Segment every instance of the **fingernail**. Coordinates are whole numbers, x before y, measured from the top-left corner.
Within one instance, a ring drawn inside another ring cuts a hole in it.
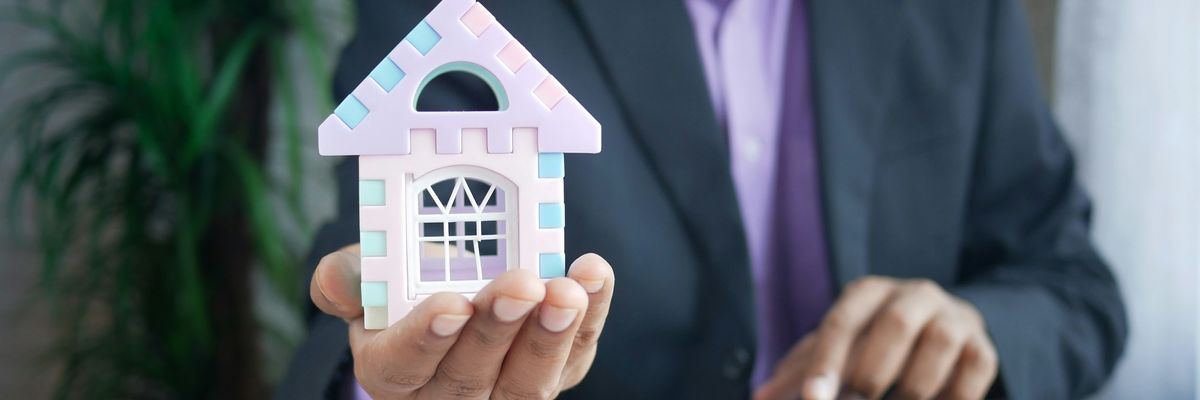
[[[541,311],[540,318],[540,322],[543,327],[549,331],[557,333],[565,330],[573,323],[579,311],[576,309],[571,309],[548,306]]]
[[[584,288],[586,292],[593,294],[599,292],[603,288],[604,284],[604,280],[579,280],[578,283]]]
[[[435,334],[441,337],[446,337],[451,336],[459,332],[468,320],[469,316],[465,315],[443,314],[437,316],[432,320],[431,329]]]
[[[492,307],[494,315],[502,322],[513,322],[525,316],[536,304],[535,302],[515,299],[508,297],[499,297],[494,302]]]
[[[824,373],[810,379],[807,383],[806,392],[811,398],[825,400],[834,400],[837,395],[837,377],[829,373]]]

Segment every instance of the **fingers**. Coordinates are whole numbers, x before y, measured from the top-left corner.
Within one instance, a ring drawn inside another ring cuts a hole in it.
[[[961,354],[956,364],[954,375],[939,397],[949,399],[982,399],[986,394],[998,372],[998,360],[994,346],[986,335],[979,335],[971,338],[962,349]]]
[[[464,296],[450,293],[440,293],[432,296],[417,305],[407,316],[383,331],[364,330],[362,318],[351,321],[350,341],[355,363],[355,375],[363,388],[375,398],[400,398],[408,396],[419,390],[431,380],[444,356],[455,343],[464,325],[473,314],[473,306]]]
[[[614,286],[612,267],[598,255],[583,256],[572,265],[570,279],[562,278],[543,283],[529,270],[514,270],[501,275],[475,296],[474,303],[457,294],[439,293],[424,300],[399,322],[381,332],[363,328],[359,281],[361,267],[358,246],[354,245],[328,255],[321,260],[310,283],[310,297],[322,311],[346,320],[350,325],[350,341],[355,360],[355,374],[364,389],[376,398],[447,397],[554,397],[560,390],[577,384],[590,367],[595,355],[596,341],[607,317]]]
[[[857,281],[847,286],[843,294],[831,308],[815,332],[811,353],[807,354],[802,365],[776,372],[772,377],[759,391],[756,397],[760,399],[789,399],[794,398],[817,399],[832,399],[836,397],[840,382],[840,374],[843,370],[855,340],[870,321],[875,312],[890,296],[895,286],[892,280],[868,277]]]
[[[314,304],[324,313],[349,321],[362,315],[359,278],[361,270],[358,245],[356,244],[327,255],[321,259],[315,270],[310,286],[310,296]]]
[[[499,374],[502,365],[514,338],[521,329],[527,317],[536,305],[542,302],[546,294],[546,286],[529,270],[511,270],[496,278],[476,295],[474,302],[476,313],[463,329],[458,341],[445,356],[431,382],[420,394],[432,398],[469,397],[474,398],[487,397]]]
[[[907,363],[905,370],[897,383],[895,392],[901,399],[929,399],[937,395],[946,384],[960,355],[963,345],[969,338],[970,330],[959,320],[955,320],[950,312],[943,312],[924,328]]]
[[[798,398],[801,388],[799,387],[803,382],[803,373],[807,364],[807,360],[811,358],[813,346],[816,342],[816,335],[811,333],[806,335],[795,345],[789,351],[776,365],[772,379],[754,392],[754,399],[759,400],[783,398]],[[828,390],[836,393],[836,387]]]
[[[566,278],[558,278],[546,283],[546,297],[543,303],[525,324],[509,352],[497,381],[492,397],[500,399],[543,399],[555,397],[560,388],[559,382],[563,368],[571,351],[578,327],[588,306],[588,295],[576,281]]]
[[[854,343],[881,306],[892,295],[895,285],[891,280],[876,278],[865,278],[847,286],[843,296],[835,303],[818,328],[817,341],[813,355],[802,375],[801,394],[806,399],[833,399],[841,385],[840,373],[844,370]]]
[[[860,398],[877,399],[889,391],[897,398],[929,399],[935,396],[956,399],[976,399],[985,395],[997,374],[997,354],[986,332],[986,321],[972,305],[943,291],[941,287],[928,280],[898,280],[886,278],[868,277],[850,284],[818,328],[800,341],[780,363],[771,379],[757,391],[755,399],[783,399],[787,398],[836,399],[841,388]],[[839,374],[843,375],[846,385],[842,388]]]
[[[582,322],[575,335],[572,349],[560,381],[563,388],[569,388],[578,384],[587,373],[595,357],[598,341],[608,315],[615,283],[614,273],[608,262],[596,254],[587,254],[576,260],[569,269],[568,277],[577,282],[587,293],[588,307]]]
[[[879,398],[892,386],[905,363],[918,337],[937,313],[944,309],[947,296],[937,285],[928,281],[918,280],[904,283],[897,286],[890,302],[878,311],[864,336],[857,344],[861,349],[852,363],[853,370],[847,380],[850,391],[868,398]],[[939,339],[945,339],[949,327],[941,325],[933,328]]]

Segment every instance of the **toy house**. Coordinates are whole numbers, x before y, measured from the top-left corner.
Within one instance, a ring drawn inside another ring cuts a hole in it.
[[[601,147],[601,126],[568,92],[481,4],[470,0],[444,0],[387,55],[319,127],[319,152],[325,156],[359,156],[359,192],[362,271],[362,299],[367,329],[382,329],[404,317],[414,305],[435,292],[450,291],[471,296],[504,271],[519,268],[535,270],[543,279],[565,276],[563,180],[563,153],[598,153]],[[467,72],[483,80],[495,94],[499,111],[457,112],[418,112],[416,102],[429,81],[450,71]]]

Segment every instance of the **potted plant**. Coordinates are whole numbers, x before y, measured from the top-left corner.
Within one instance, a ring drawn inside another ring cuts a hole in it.
[[[303,1],[240,0],[68,1],[22,4],[1,13],[6,23],[17,23],[48,39],[42,45],[20,51],[0,63],[0,88],[7,78],[36,76],[45,83],[3,113],[4,133],[0,135],[0,154],[19,159],[10,193],[10,220],[28,220],[42,260],[39,287],[57,322],[54,356],[63,365],[56,398],[261,398],[267,389],[259,358],[260,327],[253,312],[252,274],[261,270],[299,313],[298,256],[284,244],[280,217],[303,221],[300,196],[301,148],[295,81],[327,88],[323,38],[314,4]],[[291,177],[270,180],[265,172],[269,143],[284,140]],[[290,63],[295,59],[306,60],[313,75],[298,79]],[[272,109],[283,113],[284,129],[271,129]],[[288,44],[301,43],[302,56],[288,50]]]

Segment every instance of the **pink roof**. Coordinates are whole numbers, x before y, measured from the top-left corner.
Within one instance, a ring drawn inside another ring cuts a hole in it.
[[[443,0],[353,91],[319,127],[319,150],[322,155],[389,155],[410,153],[409,132],[415,129],[437,131],[438,150],[460,148],[462,128],[484,128],[488,130],[489,149],[508,149],[513,128],[537,128],[539,152],[598,153],[601,147],[601,126],[564,87],[480,4],[471,0]],[[431,75],[445,70],[448,65],[479,72],[484,80],[503,87],[499,101],[508,106],[500,111],[476,112],[416,112],[415,96]]]

